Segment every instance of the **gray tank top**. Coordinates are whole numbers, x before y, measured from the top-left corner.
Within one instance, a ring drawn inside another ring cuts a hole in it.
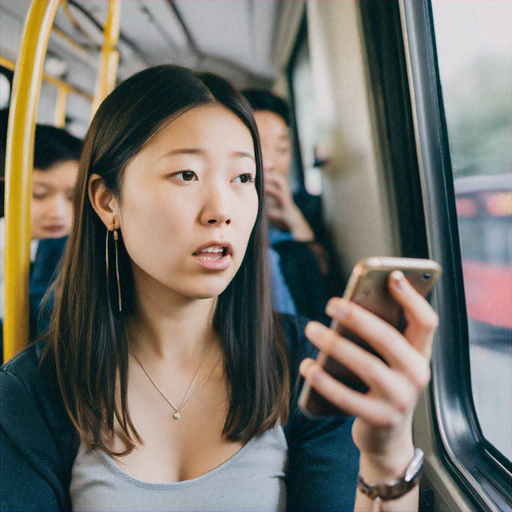
[[[195,479],[172,483],[148,483],[135,479],[122,470],[108,455],[99,450],[87,453],[83,445],[80,446],[73,466],[70,489],[73,512],[126,512],[203,511],[242,512],[284,511],[286,507],[285,473],[287,457],[287,442],[282,428],[279,426],[251,440],[238,452],[224,463],[213,470]]]

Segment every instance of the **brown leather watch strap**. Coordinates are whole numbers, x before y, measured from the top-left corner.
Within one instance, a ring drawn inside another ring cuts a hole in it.
[[[403,496],[415,487],[418,483],[421,477],[424,460],[424,452],[420,449],[415,449],[414,456],[403,474],[399,478],[392,480],[371,485],[367,484],[361,476],[358,477],[357,488],[364,494],[372,500],[379,499],[383,501],[389,501],[397,499]]]

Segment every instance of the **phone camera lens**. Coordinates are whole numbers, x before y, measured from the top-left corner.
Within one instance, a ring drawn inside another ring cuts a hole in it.
[[[425,282],[430,280],[432,278],[432,274],[428,273],[423,273],[421,277],[421,280]]]

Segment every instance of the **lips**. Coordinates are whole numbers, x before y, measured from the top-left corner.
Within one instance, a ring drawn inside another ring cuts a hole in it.
[[[230,243],[226,241],[211,241],[201,246],[191,254],[196,260],[196,261],[204,267],[210,270],[225,270],[231,265],[232,247]]]
[[[62,232],[66,230],[66,226],[64,225],[48,225],[50,226],[45,226],[43,227],[44,231],[46,231],[50,233],[58,233]]]

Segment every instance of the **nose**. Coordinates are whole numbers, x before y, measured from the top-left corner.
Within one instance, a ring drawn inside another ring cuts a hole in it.
[[[232,214],[229,200],[228,193],[219,187],[209,189],[200,217],[200,222],[204,225],[216,227],[221,227],[230,225],[232,221]]]
[[[275,164],[275,159],[272,151],[268,150],[262,150],[262,164],[264,172],[270,172],[274,170]]]
[[[66,198],[59,195],[56,195],[51,203],[48,213],[49,217],[53,219],[63,219],[66,217],[68,210],[68,202]]]

